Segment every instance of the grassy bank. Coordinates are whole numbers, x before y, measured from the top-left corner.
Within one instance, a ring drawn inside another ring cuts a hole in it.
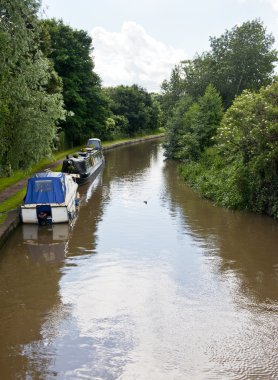
[[[15,171],[13,175],[10,177],[1,177],[0,180],[0,191],[1,191],[7,188],[21,180],[26,178],[35,173],[46,168],[47,168],[48,165],[51,165],[57,161],[58,161],[64,157],[68,154],[71,154],[75,152],[79,147],[75,147],[75,148],[68,150],[58,152],[54,154],[51,158],[45,159],[39,162],[38,163],[27,170],[26,171],[20,170]]]
[[[26,191],[26,187],[25,187],[12,196],[5,201],[0,204],[0,224],[4,223],[5,220],[8,212],[18,207],[23,201]]]

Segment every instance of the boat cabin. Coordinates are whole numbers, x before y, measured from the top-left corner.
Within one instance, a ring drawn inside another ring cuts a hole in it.
[[[62,170],[63,173],[76,174],[80,177],[76,179],[78,184],[83,183],[95,174],[97,174],[104,162],[104,157],[101,148],[101,143],[99,139],[91,139],[99,142],[98,148],[94,147],[92,144],[91,147],[88,147],[76,153],[71,157],[68,157],[63,161]]]
[[[77,188],[78,186],[71,176],[58,172],[45,172],[36,174],[28,180],[27,191],[24,199],[24,203],[21,208],[22,219],[24,223],[28,223],[49,224],[62,222],[66,222],[72,219],[72,215],[75,211],[75,203]]]
[[[101,142],[101,140],[97,138],[90,138],[87,142],[87,148],[90,148],[100,150],[102,149]]]

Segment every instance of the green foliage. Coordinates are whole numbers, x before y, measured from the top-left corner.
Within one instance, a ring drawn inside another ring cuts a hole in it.
[[[161,86],[162,94],[160,101],[162,110],[164,117],[164,121],[167,120],[167,116],[171,113],[176,104],[185,94],[185,82],[183,76],[183,68],[182,64],[178,64],[180,65],[176,65],[172,71],[169,81],[164,80]]]
[[[277,62],[277,51],[273,49],[274,39],[272,35],[267,33],[265,28],[260,20],[254,20],[243,23],[241,26],[236,26],[219,37],[210,37],[210,51],[197,56],[192,60],[183,61],[173,69],[171,77],[169,81],[164,81],[162,85],[163,96],[162,100],[163,110],[165,109],[167,115],[171,114],[171,111],[181,95],[188,94],[196,101],[203,95],[205,90],[209,84],[212,84],[221,95],[226,110],[231,105],[233,100],[237,95],[241,94],[244,89],[257,90],[261,87],[271,83],[274,74],[275,62]]]
[[[5,201],[0,204],[0,213],[6,213],[14,209],[20,205],[23,201],[23,199],[26,193],[26,187],[25,187],[19,191],[11,197]]]
[[[214,201],[219,205],[235,209],[242,209],[246,208],[245,200],[243,194],[240,190],[238,184],[239,180],[238,175],[240,168],[242,167],[239,162],[235,162],[229,166],[223,159],[215,146],[207,149],[202,153],[199,161],[190,161],[180,166],[180,172],[183,178],[196,190],[203,196]]]
[[[37,17],[37,13],[40,3],[34,0],[27,0],[23,2],[19,0],[9,2],[1,0],[0,5],[1,18],[0,29],[0,39],[2,43],[0,47],[0,139],[0,175],[11,175],[12,171],[21,168],[25,168],[51,152],[56,134],[57,122],[64,117],[63,104],[59,86],[50,90],[50,84],[55,76],[52,65],[44,56],[40,48],[40,29]]]
[[[245,200],[249,208],[254,208],[256,211],[265,212],[272,214],[277,207],[276,203],[278,200],[278,94],[278,80],[271,85],[262,89],[257,93],[253,93],[249,91],[245,91],[241,96],[237,98],[231,108],[227,111],[218,134],[217,140],[222,152],[230,162],[240,158],[244,166],[241,174],[242,186],[245,190]]]
[[[165,156],[168,158],[180,158],[180,150],[183,146],[182,137],[184,135],[183,124],[184,124],[183,120],[185,112],[188,110],[192,103],[191,97],[185,95],[178,101],[172,111],[172,116],[168,119],[166,127],[166,136],[164,145],[165,149]]]
[[[211,199],[224,206],[241,209],[245,209],[278,217],[278,82],[276,81],[271,85],[261,89],[257,94],[246,90],[241,96],[237,97],[233,104],[226,113],[217,134],[215,146],[207,149],[202,153],[198,162],[190,161],[181,167],[181,174],[188,182],[204,196]]]
[[[104,91],[109,98],[110,107],[113,114],[112,117],[115,121],[116,135],[120,132],[124,135],[129,136],[134,136],[139,133],[143,133],[148,131],[157,130],[160,126],[160,110],[159,101],[142,88],[136,85],[130,86],[119,86],[112,88],[108,88]]]
[[[262,86],[269,84],[272,80],[277,54],[276,50],[271,50],[275,40],[272,35],[267,33],[262,23],[258,20],[244,22],[241,26],[236,26],[230,31],[226,31],[223,35],[218,38],[210,38],[211,48],[211,64],[213,79],[213,83],[221,94],[225,104],[229,106],[237,95],[241,94],[244,89],[257,90]]]
[[[213,144],[214,142],[212,138],[216,133],[218,127],[223,116],[223,113],[221,99],[216,90],[210,85],[206,89],[204,96],[200,97],[198,102],[190,104],[192,99],[185,95],[182,100],[183,101],[178,102],[174,112],[173,117],[169,119],[165,148],[167,157],[170,157],[180,159],[191,159],[195,160],[199,158],[201,152],[207,147]]]
[[[94,71],[94,65],[92,57],[92,40],[88,33],[82,30],[74,30],[70,26],[64,25],[62,21],[52,20],[45,20],[43,23],[44,33],[50,34],[50,41],[44,44],[44,48],[48,53],[49,58],[53,61],[55,69],[63,81],[63,94],[67,115],[65,122],[62,123],[62,127],[69,146],[79,145],[94,134],[102,139],[107,137],[105,121],[109,115],[107,99],[101,89],[101,84],[99,76]]]
[[[277,80],[273,82],[274,64],[277,60],[277,51],[272,48],[274,41],[273,35],[267,33],[261,21],[254,20],[235,27],[218,38],[210,38],[211,50],[196,57],[191,61],[185,61],[175,68],[169,81],[165,81],[162,86],[163,93],[161,103],[167,117],[166,156],[187,162],[180,170],[185,179],[202,194],[222,205],[235,208],[244,208],[278,217],[278,87]],[[224,119],[221,99],[226,110]]]

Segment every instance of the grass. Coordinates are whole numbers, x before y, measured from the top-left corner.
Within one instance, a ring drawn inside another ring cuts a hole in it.
[[[23,170],[19,170],[13,173],[15,174],[11,177],[1,177],[0,182],[0,191],[1,191],[17,182],[22,179],[26,177],[26,172],[22,171]]]
[[[0,204],[0,213],[6,213],[14,209],[20,205],[21,204],[26,193],[26,187],[25,187],[19,191],[9,198]]]
[[[19,191],[5,201],[0,204],[0,224],[3,224],[7,216],[7,213],[12,210],[13,210],[19,206],[23,201],[23,199],[26,193],[26,187],[25,187]]]

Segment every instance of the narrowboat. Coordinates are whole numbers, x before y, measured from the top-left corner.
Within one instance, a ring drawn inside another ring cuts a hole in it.
[[[78,185],[75,180],[74,176],[59,172],[54,172],[49,171],[45,172],[39,173],[28,179],[27,190],[23,205],[21,207],[21,215],[23,223],[32,223],[42,225],[56,223],[70,223],[73,219],[76,213],[79,195],[77,191]]]
[[[70,157],[68,157],[63,161],[62,170],[63,173],[69,173],[77,174],[78,178],[76,179],[78,184],[82,184],[92,179],[97,175],[101,168],[104,164],[104,158],[102,150],[101,141],[96,138],[92,138],[88,140],[86,148],[82,149],[82,151],[77,152]]]

